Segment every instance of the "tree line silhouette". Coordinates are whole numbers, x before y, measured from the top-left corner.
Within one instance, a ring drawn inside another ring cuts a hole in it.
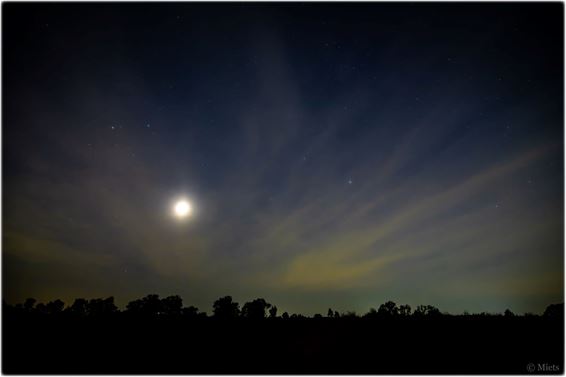
[[[193,305],[186,306],[179,295],[163,297],[151,293],[118,309],[114,297],[88,299],[78,298],[68,305],[59,299],[41,303],[32,298],[14,305],[3,302],[3,323],[2,372],[12,374],[301,374],[492,374],[522,374],[529,363],[557,366],[559,371],[563,371],[563,304],[550,304],[542,314],[515,314],[509,310],[502,313],[449,314],[431,305],[411,306],[388,301],[362,314],[330,308],[325,312],[308,316],[296,313],[280,312],[276,305],[261,297],[240,304],[228,295],[214,301],[208,314]]]
[[[4,302],[4,307],[9,314],[83,317],[107,317],[119,315],[141,317],[186,318],[248,319],[252,320],[275,319],[305,319],[310,318],[317,319],[324,318],[322,314],[316,314],[311,317],[300,314],[285,312],[278,316],[278,307],[259,297],[240,306],[231,296],[224,296],[213,302],[212,317],[194,306],[184,307],[182,298],[177,295],[161,298],[156,294],[150,294],[142,298],[134,300],[128,303],[123,311],[116,306],[113,297],[89,299],[78,298],[70,305],[65,307],[65,303],[59,299],[40,304],[33,298],[28,298],[22,303],[11,305]],[[387,301],[379,306],[377,310],[372,308],[362,316],[353,311],[339,312],[329,307],[326,318],[365,318],[369,319],[388,318],[434,318],[459,316],[472,317],[478,316],[483,317],[497,316],[510,317],[518,316],[508,309],[503,313],[488,313],[484,312],[475,314],[464,313],[456,315],[442,312],[436,307],[431,305],[418,305],[413,312],[410,305],[404,304],[398,306],[394,301]],[[564,303],[549,305],[542,314],[543,317],[562,318],[564,313]],[[534,317],[538,315],[531,313],[524,313],[522,317]]]

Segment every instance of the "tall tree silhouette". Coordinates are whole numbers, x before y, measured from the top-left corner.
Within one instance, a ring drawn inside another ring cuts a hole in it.
[[[180,316],[182,309],[182,298],[177,295],[169,296],[161,300],[161,309],[164,315],[171,316]]]
[[[399,309],[396,304],[392,301],[388,301],[385,303],[380,305],[380,306],[377,313],[381,316],[389,316],[387,317],[396,316],[399,314]]]
[[[215,301],[213,305],[213,309],[214,317],[224,319],[230,319],[238,317],[240,313],[239,304],[233,301],[231,296],[225,296]]]
[[[266,310],[270,308],[271,304],[267,303],[264,298],[259,298],[249,302],[245,303],[242,309],[241,313],[242,317],[252,319],[261,319],[265,318],[266,314]]]

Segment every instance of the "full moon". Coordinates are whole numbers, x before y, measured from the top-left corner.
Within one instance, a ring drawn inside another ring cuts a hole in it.
[[[192,207],[190,203],[186,200],[180,200],[175,203],[173,210],[174,210],[174,212],[175,216],[179,218],[184,218],[190,215],[192,211]]]

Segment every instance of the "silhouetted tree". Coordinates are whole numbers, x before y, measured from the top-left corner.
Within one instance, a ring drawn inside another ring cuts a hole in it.
[[[390,317],[393,316],[397,316],[399,313],[399,309],[395,303],[391,301],[387,301],[386,303],[380,305],[379,310],[378,308],[377,314],[381,316],[386,316]]]
[[[117,312],[119,310],[114,303],[114,297],[112,296],[105,299],[97,298],[99,299],[93,299],[89,300],[87,308],[89,316],[95,316],[93,317],[104,316],[109,315]]]
[[[197,318],[206,318],[208,317],[206,312],[200,312],[197,314]]]
[[[413,315],[421,317],[423,316],[432,317],[436,316],[440,316],[441,314],[439,309],[431,305],[419,305],[414,312]]]
[[[374,308],[370,308],[370,310],[362,317],[367,318],[377,318],[379,316],[377,310]]]
[[[28,298],[22,303],[18,303],[13,306],[4,303],[6,309],[12,313],[35,313],[51,315],[57,315],[63,312],[81,317],[86,316],[96,317],[120,312],[114,303],[114,296],[103,299],[99,298],[88,300],[78,297],[66,310],[64,302],[58,299],[51,301],[46,304],[38,303],[32,298]],[[127,305],[127,312],[153,316],[163,315],[170,316],[179,316],[196,318],[207,317],[206,312],[200,312],[193,306],[182,308],[182,297],[175,295],[160,299],[157,294],[151,294],[140,299],[132,301]],[[220,318],[235,318],[240,316],[245,318],[256,319],[273,318],[277,317],[277,307],[260,298],[245,303],[240,311],[238,303],[233,301],[231,296],[226,296],[215,301],[213,306],[214,316]],[[398,305],[392,301],[388,301],[380,306],[378,310],[372,308],[362,317],[406,317],[411,315],[411,309],[409,305]],[[451,316],[449,313],[441,313],[439,309],[431,305],[419,305],[412,314],[417,317]],[[564,318],[564,304],[551,304],[545,309],[543,317]],[[326,315],[330,318],[360,318],[355,312],[351,311],[342,314],[329,308]],[[492,317],[496,316],[511,317],[517,316],[508,308],[502,314],[484,312],[472,315],[476,317]],[[309,318],[299,314],[290,315],[285,311],[281,316],[284,320],[291,318],[296,319]],[[522,317],[537,317],[538,315],[526,312]],[[314,314],[312,318],[323,318],[322,314]],[[464,312],[463,316],[469,316],[468,312]]]
[[[148,295],[142,299],[143,303],[144,311],[146,311],[148,314],[155,315],[161,314],[163,310],[161,300],[159,299],[159,295],[155,294],[152,294]]]
[[[37,301],[33,298],[27,298],[24,303],[23,305],[23,309],[28,312],[31,312],[33,309],[36,302]]]
[[[159,315],[162,311],[162,303],[157,294],[151,294],[141,299],[135,300],[127,304],[126,308],[128,312],[139,315],[150,316],[155,316]]]
[[[545,310],[543,314],[544,317],[553,318],[559,319],[564,317],[564,304],[562,303],[560,304],[552,304],[548,306]]]
[[[179,295],[170,296],[165,298],[161,300],[161,309],[163,314],[169,316],[180,316],[182,309],[182,299]]]
[[[198,308],[193,306],[189,306],[189,307],[182,308],[182,314],[185,318],[186,317],[192,318],[197,317],[198,313]]]
[[[341,316],[343,318],[348,318],[352,319],[354,318],[358,318],[358,316],[356,312],[354,311],[346,311],[348,312],[344,312]]]
[[[81,298],[77,298],[70,307],[67,308],[67,312],[77,316],[83,316],[87,315],[88,311],[88,301],[85,299]]]
[[[240,312],[239,308],[239,304],[237,302],[233,302],[231,296],[227,296],[220,298],[213,303],[213,309],[214,317],[219,318],[226,319],[230,319],[238,317]]]
[[[137,314],[141,314],[143,310],[143,302],[141,299],[137,299],[130,302],[126,305],[126,310],[128,313]]]
[[[405,304],[406,305],[401,305],[399,308],[399,315],[404,316],[410,316],[411,314],[411,308],[409,305]]]
[[[266,310],[270,308],[271,304],[267,303],[263,298],[259,298],[249,302],[245,303],[242,309],[241,313],[242,317],[252,319],[261,319],[265,318],[266,314]]]
[[[39,303],[35,306],[35,310],[37,313],[44,314],[48,314],[48,312],[45,304],[41,303]]]
[[[269,309],[269,317],[271,318],[275,318],[277,315],[277,308],[275,305],[273,306]]]
[[[64,306],[64,302],[59,299],[56,299],[56,300],[48,302],[45,306],[46,311],[48,314],[55,315],[60,314],[63,310]]]

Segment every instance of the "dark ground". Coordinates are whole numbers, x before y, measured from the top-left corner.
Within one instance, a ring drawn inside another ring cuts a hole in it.
[[[444,316],[437,318],[412,318],[372,319],[360,318],[270,319],[255,321],[241,319],[222,321],[214,318],[178,319],[146,319],[117,316],[110,319],[94,318],[77,319],[45,317],[30,318],[9,316],[4,313],[2,371],[7,374],[101,374],[105,373],[166,374],[311,374],[512,374],[563,373],[564,331],[562,318],[482,316]],[[530,363],[535,372],[529,372]]]

